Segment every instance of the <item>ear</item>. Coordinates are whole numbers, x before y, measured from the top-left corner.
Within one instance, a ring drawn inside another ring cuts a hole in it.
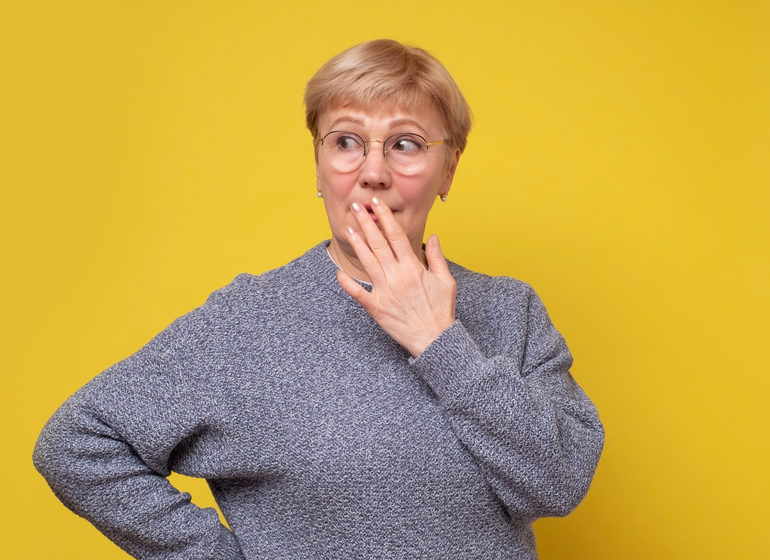
[[[439,192],[439,195],[447,195],[451,187],[456,170],[459,163],[459,159],[461,154],[460,150],[455,150],[448,158],[448,162],[446,175]]]

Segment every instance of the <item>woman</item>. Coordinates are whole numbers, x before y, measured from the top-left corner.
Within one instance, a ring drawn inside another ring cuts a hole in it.
[[[455,83],[440,63],[423,51],[386,40],[360,44],[331,59],[309,82],[306,93],[307,125],[314,136],[318,195],[323,198],[333,237],[285,266],[258,276],[242,274],[199,308],[178,319],[137,353],[103,372],[67,401],[45,426],[35,451],[35,463],[61,500],[129,553],[145,559],[470,558],[536,558],[531,522],[540,516],[565,515],[579,503],[588,488],[602,448],[603,430],[593,406],[569,374],[571,356],[532,288],[513,279],[480,275],[445,260],[435,235],[422,245],[427,216],[436,197],[446,200],[470,126],[470,112]],[[222,526],[215,511],[199,509],[164,478],[172,471],[207,479],[231,529]]]

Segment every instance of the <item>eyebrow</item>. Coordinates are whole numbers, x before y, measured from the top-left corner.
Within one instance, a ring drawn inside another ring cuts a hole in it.
[[[330,128],[333,131],[340,122],[348,122],[359,125],[363,125],[363,121],[354,117],[348,116],[343,116],[336,119],[331,123]]]
[[[425,135],[427,132],[416,120],[408,118],[399,118],[393,120],[388,123],[389,127],[393,128],[404,125],[412,125],[418,127]],[[341,116],[333,121],[330,126],[331,131],[332,130],[336,129],[337,125],[344,122],[363,126],[364,122],[363,120],[352,116]]]
[[[416,120],[407,118],[399,118],[401,119],[396,119],[390,122],[389,124],[391,128],[404,125],[406,124],[415,126],[420,129],[424,133],[428,133]]]

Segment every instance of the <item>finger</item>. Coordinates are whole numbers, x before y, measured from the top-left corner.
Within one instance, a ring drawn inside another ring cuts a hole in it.
[[[431,235],[426,244],[426,248],[425,252],[429,271],[441,275],[451,275],[447,261],[441,249],[437,235]]]
[[[383,277],[383,270],[378,258],[372,251],[367,243],[353,228],[348,226],[345,231],[349,242],[364,269],[372,283],[379,282]],[[391,253],[391,259],[393,258]]]
[[[385,266],[391,265],[395,262],[395,258],[389,242],[382,233],[372,218],[366,210],[361,204],[354,202],[351,207],[351,209],[360,226],[371,252],[376,256],[377,260]]]
[[[403,228],[394,217],[392,212],[387,205],[382,203],[378,197],[372,197],[372,207],[382,226],[388,241],[397,259],[402,260],[410,256],[416,258],[413,248]]]

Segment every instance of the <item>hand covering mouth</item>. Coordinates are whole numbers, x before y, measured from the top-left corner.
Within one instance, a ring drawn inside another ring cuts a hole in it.
[[[372,205],[367,203],[368,204],[362,204],[362,205],[370,215],[375,216],[374,210]],[[390,209],[391,213],[395,213],[398,211],[391,207],[387,207]]]

